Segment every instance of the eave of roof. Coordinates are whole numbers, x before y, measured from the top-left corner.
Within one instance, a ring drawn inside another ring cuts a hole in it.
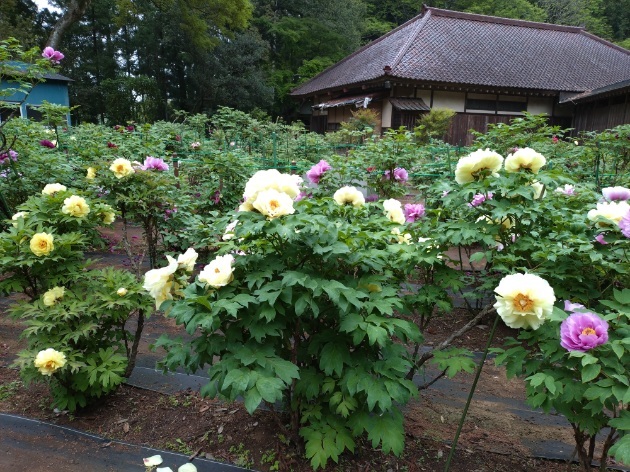
[[[604,95],[614,95],[630,91],[630,79],[622,81],[592,90],[589,90],[581,93],[569,95],[561,98],[559,102],[561,104],[570,102],[575,103],[597,99]]]

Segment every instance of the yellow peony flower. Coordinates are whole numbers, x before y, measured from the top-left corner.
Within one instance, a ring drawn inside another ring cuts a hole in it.
[[[102,215],[102,220],[104,224],[110,224],[114,222],[115,220],[115,213],[112,211],[108,211],[110,212],[104,212],[100,215]]]
[[[397,237],[398,244],[405,244],[410,245],[412,242],[412,237],[410,233],[406,233],[402,234],[401,233],[399,228],[395,228],[391,230],[391,234]]]
[[[219,256],[212,261],[201,271],[198,277],[199,281],[215,288],[219,288],[228,284],[233,280],[233,272],[232,263],[234,259],[233,255],[226,255],[222,256]]]
[[[30,243],[30,248],[33,253],[37,256],[43,256],[47,255],[54,250],[54,243],[53,245],[54,238],[52,234],[41,232],[43,233],[37,233],[31,238]]]
[[[350,186],[345,186],[336,191],[333,197],[336,203],[340,205],[350,204],[356,207],[361,206],[365,204],[365,199],[362,193],[354,187]]]
[[[590,210],[587,215],[588,219],[592,221],[596,221],[601,218],[604,218],[612,221],[618,224],[627,212],[630,211],[630,204],[626,201],[613,201],[611,202],[606,202],[598,203],[595,209]],[[600,220],[597,225],[601,226],[608,226],[611,224]]]
[[[507,156],[504,163],[505,171],[510,173],[519,171],[523,169],[529,170],[534,174],[538,173],[541,167],[545,165],[546,161],[545,157],[541,154],[530,148],[520,148],[515,152]]]
[[[66,363],[66,358],[64,354],[52,348],[48,348],[48,349],[40,351],[37,355],[34,361],[35,367],[44,375],[51,376],[54,372],[63,367]]]
[[[406,220],[403,209],[401,208],[394,208],[390,211],[386,213],[386,217],[391,221],[398,224],[404,224]]]
[[[109,168],[114,174],[118,179],[120,179],[134,173],[135,172],[130,161],[126,159],[122,158],[117,158],[119,159],[114,160]]]
[[[538,276],[531,274],[512,274],[504,277],[495,290],[497,302],[493,306],[506,325],[512,328],[527,328],[538,329],[551,313],[556,299],[553,289],[547,281]]]
[[[47,184],[42,191],[42,194],[47,195],[53,195],[58,192],[67,190],[67,187],[61,184],[57,183],[52,183],[54,184]]]
[[[52,306],[56,304],[56,301],[63,298],[65,291],[65,287],[56,286],[49,290],[44,293],[43,297],[43,301],[44,305],[48,306]]]
[[[96,176],[96,172],[95,168],[91,167],[90,166],[87,170],[86,179],[91,180],[93,180]]]
[[[69,197],[64,200],[64,204],[62,208],[62,213],[67,214],[79,218],[86,216],[90,211],[89,206],[84,198],[79,196],[74,195]]]
[[[295,210],[293,207],[293,199],[287,194],[274,189],[264,190],[258,193],[256,199],[252,202],[253,207],[270,220],[289,214],[293,214]]]
[[[28,212],[20,211],[13,215],[11,219],[12,219],[13,222],[12,225],[17,228],[18,225],[17,220],[20,218],[24,218],[24,219],[28,216]]]
[[[117,294],[120,298],[121,297],[125,296],[128,292],[128,290],[126,288],[122,287],[117,290]]]
[[[198,257],[198,253],[192,248],[188,248],[186,252],[180,255],[177,260],[178,264],[178,268],[182,268],[188,272],[192,272],[194,270],[194,266]]]
[[[503,157],[497,153],[488,149],[482,150],[481,149],[463,157],[458,161],[455,172],[455,179],[457,183],[461,184],[476,181],[482,171],[490,171],[493,175],[497,173],[503,162]]]
[[[540,199],[545,196],[546,192],[545,190],[545,186],[541,183],[537,181],[535,181],[530,184],[531,186],[534,190],[534,199],[536,200]]]
[[[156,309],[159,309],[160,306],[164,301],[173,299],[171,292],[173,285],[173,275],[176,271],[178,267],[178,262],[173,257],[166,255],[169,265],[165,267],[148,271],[145,275],[143,287],[156,300]]]
[[[254,210],[254,208],[251,201],[245,201],[239,206],[238,211],[241,212],[250,212]]]

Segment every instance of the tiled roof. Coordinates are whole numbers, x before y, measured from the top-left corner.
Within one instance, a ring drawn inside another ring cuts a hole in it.
[[[425,7],[423,13],[352,54],[292,91],[293,96],[302,96],[384,78],[405,79],[409,81],[460,84],[552,91],[579,92],[595,89],[630,78],[630,51],[624,49],[586,32],[581,28],[500,18]]]
[[[599,98],[601,96],[605,94],[612,95],[627,92],[630,88],[630,79],[619,82],[602,87],[593,90],[589,90],[581,93],[568,95],[569,96],[560,97],[560,103],[573,102],[580,102],[589,99]]]

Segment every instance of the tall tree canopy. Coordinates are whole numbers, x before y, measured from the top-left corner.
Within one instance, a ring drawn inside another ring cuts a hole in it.
[[[375,39],[418,14],[424,2],[435,7],[505,17],[583,26],[590,32],[630,47],[630,0],[237,0],[50,0],[61,12],[39,11],[32,0],[0,0],[0,39],[15,36],[26,46],[44,46],[47,42],[66,54],[62,72],[75,80],[70,88],[72,105],[79,105],[77,118],[83,121],[141,121],[168,118],[175,108],[195,112],[212,112],[222,105],[248,110],[260,108],[269,113],[291,118],[297,105],[287,96],[291,89],[370,41]]]

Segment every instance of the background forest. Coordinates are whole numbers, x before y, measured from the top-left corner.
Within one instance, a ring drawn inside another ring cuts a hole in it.
[[[1,0],[0,5],[0,39],[15,37],[28,47],[52,44],[66,55],[60,72],[73,79],[70,90],[75,122],[106,122],[112,124],[130,121],[147,122],[172,118],[174,109],[196,113],[213,113],[220,105],[292,119],[299,105],[288,97],[290,90],[358,48],[418,14],[423,3],[436,7],[513,18],[583,26],[590,32],[630,48],[630,0],[327,0],[49,0],[59,11],[40,10],[32,0]]]

